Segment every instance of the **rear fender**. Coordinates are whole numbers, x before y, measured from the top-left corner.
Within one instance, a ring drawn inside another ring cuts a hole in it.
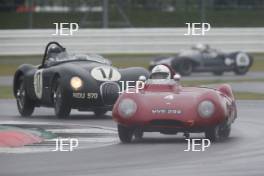
[[[199,60],[195,58],[183,57],[176,57],[172,60],[172,64],[171,64],[174,69],[176,69],[180,62],[188,60],[189,61],[191,61],[194,66],[201,64],[200,63],[200,61]]]
[[[119,71],[121,74],[121,80],[120,78],[119,84],[121,84],[120,80],[121,81],[138,81],[140,76],[145,76],[147,80],[149,78],[150,74],[148,70],[144,68],[140,67],[129,67],[131,68],[119,69]]]
[[[230,85],[228,84],[222,84],[218,86],[217,89],[222,93],[229,97],[233,100],[234,100],[234,97],[232,89]]]

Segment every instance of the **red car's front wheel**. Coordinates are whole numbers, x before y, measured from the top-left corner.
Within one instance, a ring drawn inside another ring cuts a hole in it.
[[[224,140],[229,137],[231,130],[231,126],[226,124],[222,124],[218,125],[205,131],[205,137],[208,139],[210,139],[210,141],[215,142],[222,140]]]
[[[119,124],[118,125],[118,131],[119,139],[120,139],[122,143],[129,143],[133,140],[132,139],[134,133],[134,130],[131,128],[123,126]]]

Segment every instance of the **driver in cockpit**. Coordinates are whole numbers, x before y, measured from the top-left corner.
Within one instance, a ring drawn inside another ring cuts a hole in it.
[[[192,45],[192,49],[194,49],[198,50],[202,52],[205,52],[210,50],[210,46],[206,44],[202,44],[200,43],[198,44],[197,44],[193,46]]]
[[[65,48],[63,48],[56,46],[52,46],[48,49],[46,59],[47,57],[46,64],[47,66],[52,65],[52,64],[60,59],[58,56],[61,54],[66,52]]]
[[[163,65],[158,65],[154,67],[151,72],[150,79],[171,79],[171,71],[167,66]]]
[[[57,46],[53,46],[49,48],[47,53],[47,57],[48,59],[51,58],[55,58],[55,60],[60,53],[65,52],[65,48],[62,48]]]

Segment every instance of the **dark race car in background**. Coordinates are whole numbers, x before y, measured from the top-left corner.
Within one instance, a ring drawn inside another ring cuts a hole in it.
[[[42,63],[41,65],[36,66],[28,64],[21,65],[17,70],[14,76],[13,85],[13,92],[16,99],[19,112],[22,116],[30,116],[33,112],[35,107],[43,106],[50,107],[54,107],[56,116],[60,118],[68,117],[70,113],[71,109],[77,109],[81,111],[93,111],[98,116],[102,115],[113,108],[112,107],[119,95],[121,81],[137,81],[140,75],[148,76],[148,72],[146,69],[137,67],[118,69],[112,66],[110,61],[98,55],[83,55],[77,54],[69,55],[63,47],[58,42],[50,42],[46,47]]]
[[[165,57],[160,57],[155,59],[150,62],[149,71],[155,66],[160,64],[164,64],[169,66],[179,73],[184,76],[188,76],[193,72],[211,72],[215,75],[221,75],[225,72],[233,71],[236,75],[243,75],[247,73],[253,62],[253,57],[248,54],[243,52],[237,51],[238,52],[225,53],[209,47],[209,45],[198,44],[192,47],[191,49],[182,51],[175,56]]]

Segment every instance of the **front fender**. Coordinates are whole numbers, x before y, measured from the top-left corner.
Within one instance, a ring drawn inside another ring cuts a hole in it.
[[[93,91],[97,91],[99,86],[100,86],[100,81],[95,80],[90,74],[90,73],[85,70],[81,69],[77,70],[68,70],[62,69],[57,72],[56,75],[59,75],[61,82],[62,86],[67,90],[71,92],[73,92],[73,90],[70,84],[70,81],[72,77],[77,76],[81,78],[83,82],[83,85],[80,91],[84,90],[88,90],[92,92]]]
[[[17,91],[20,76],[22,76],[22,74],[25,78],[26,86],[26,90],[29,91],[29,89],[28,85],[30,81],[28,78],[30,75],[30,73],[35,71],[36,70],[37,70],[36,66],[29,64],[22,64],[24,65],[20,65],[17,69],[14,75],[13,80],[13,93],[15,97],[16,95],[15,96],[16,92],[16,89]]]

